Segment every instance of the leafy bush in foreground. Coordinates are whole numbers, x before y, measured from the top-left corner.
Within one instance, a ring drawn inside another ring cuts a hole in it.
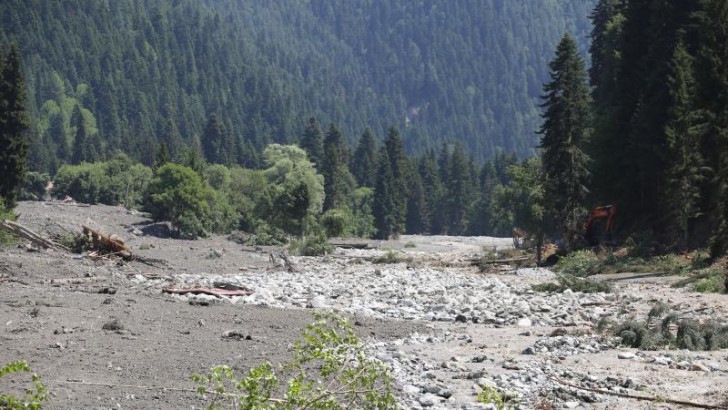
[[[48,398],[47,392],[38,375],[33,373],[31,377],[33,386],[25,389],[25,397],[17,397],[11,394],[0,392],[0,409],[15,410],[27,409],[36,410],[41,409],[42,405]],[[11,374],[25,372],[30,373],[31,371],[26,361],[16,361],[7,364],[0,368],[0,378]]]
[[[396,405],[391,386],[392,380],[387,366],[378,360],[370,358],[363,344],[359,341],[347,320],[332,313],[315,314],[315,321],[304,329],[301,339],[293,344],[294,359],[278,369],[267,363],[250,370],[241,378],[236,377],[231,367],[226,365],[213,367],[207,375],[194,374],[193,379],[197,384],[197,391],[201,396],[212,399],[208,408],[218,408],[226,404],[241,409],[342,409],[346,408],[369,409],[395,409]]]

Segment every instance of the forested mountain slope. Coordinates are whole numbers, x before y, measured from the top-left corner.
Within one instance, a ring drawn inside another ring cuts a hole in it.
[[[344,5],[333,0],[283,1],[204,0],[5,0],[0,3],[0,41],[17,40],[22,50],[35,133],[33,167],[51,171],[61,162],[69,161],[75,140],[96,148],[90,159],[119,148],[146,163],[152,163],[158,140],[164,141],[173,153],[202,135],[209,116],[214,113],[234,142],[234,161],[253,166],[262,147],[269,142],[297,142],[310,116],[316,116],[321,124],[337,123],[352,142],[369,126],[381,140],[390,124],[400,127],[406,148],[413,153],[459,139],[477,160],[488,159],[497,148],[523,155],[533,154],[539,122],[538,98],[555,45],[564,32],[570,32],[585,51],[590,26],[587,17],[595,2],[580,0],[549,0],[527,1],[493,0],[426,1],[350,0]]]

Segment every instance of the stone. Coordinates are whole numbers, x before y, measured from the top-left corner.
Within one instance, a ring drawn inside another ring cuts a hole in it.
[[[322,295],[318,295],[309,300],[307,307],[315,309],[324,309],[330,306],[326,303],[326,298]]]
[[[423,407],[434,407],[438,400],[438,397],[431,393],[427,393],[418,399],[418,403]]]
[[[520,327],[531,327],[532,325],[532,321],[528,318],[522,318],[517,321],[517,326]]]
[[[636,357],[635,353],[629,352],[621,352],[617,355],[619,359],[623,359],[630,360],[635,358]]]

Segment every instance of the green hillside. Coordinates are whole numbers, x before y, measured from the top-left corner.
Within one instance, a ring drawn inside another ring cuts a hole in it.
[[[196,143],[212,113],[232,138],[233,162],[256,166],[259,151],[269,142],[295,143],[302,133],[309,117],[315,116],[321,124],[336,123],[351,143],[369,126],[381,141],[390,125],[400,127],[406,150],[413,153],[440,146],[444,142],[461,141],[477,161],[490,158],[497,148],[524,156],[534,154],[540,117],[539,96],[554,47],[564,32],[570,32],[584,52],[590,28],[587,17],[595,2],[579,0],[508,1],[504,0],[421,1],[351,0],[344,6],[333,0],[283,1],[203,0],[5,0],[0,3],[0,42],[17,40],[22,51],[34,128],[34,168],[51,171],[69,157],[80,117],[85,122],[84,142],[94,146],[98,157],[119,148],[148,164],[152,162],[157,141],[164,140],[174,154],[183,142]]]

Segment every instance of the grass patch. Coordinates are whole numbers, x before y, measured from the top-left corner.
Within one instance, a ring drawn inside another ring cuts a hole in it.
[[[334,247],[329,243],[325,235],[315,235],[306,237],[300,240],[292,240],[289,246],[289,251],[291,255],[304,256],[323,256],[331,253],[334,251]]]
[[[600,273],[605,263],[591,250],[579,250],[561,258],[560,258],[554,268],[557,272],[561,272],[573,276],[582,278]]]
[[[405,243],[404,248],[415,248],[418,246],[412,241],[407,241],[409,242]]]
[[[12,209],[6,207],[2,199],[0,197],[0,222],[5,220],[16,221],[16,216]],[[0,245],[7,245],[15,243],[19,239],[15,235],[4,229],[0,228]]]
[[[375,258],[371,261],[376,264],[395,264],[404,262],[408,263],[412,262],[413,258],[405,255],[399,252],[389,249],[381,256]]]
[[[726,293],[725,283],[726,277],[724,273],[718,269],[708,268],[675,283],[671,286],[676,288],[690,286],[697,292],[706,293]]]
[[[609,282],[598,281],[577,277],[572,275],[560,274],[557,278],[558,283],[550,282],[535,285],[531,288],[537,292],[556,293],[561,293],[568,289],[572,290],[573,292],[590,293],[612,293],[612,286]]]

